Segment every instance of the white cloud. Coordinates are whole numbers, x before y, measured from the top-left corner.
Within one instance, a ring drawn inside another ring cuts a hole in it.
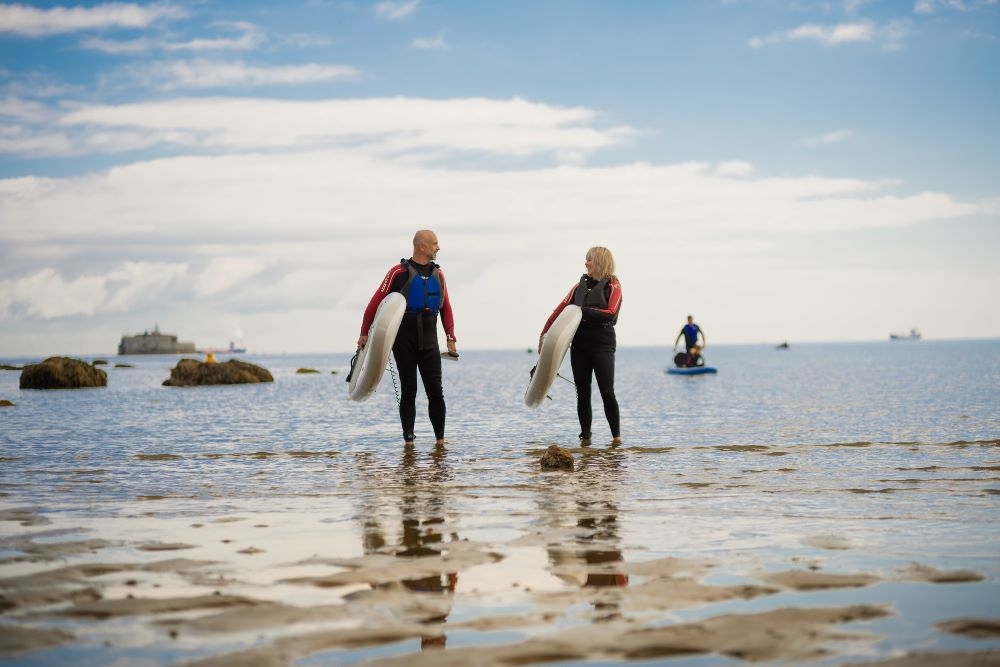
[[[50,110],[47,106],[41,103],[33,101],[21,99],[17,97],[8,97],[0,100],[0,118],[34,122],[40,120],[47,118],[51,118],[54,112]]]
[[[168,4],[141,5],[126,3],[108,3],[87,7],[58,7],[42,9],[20,4],[0,4],[0,33],[17,34],[30,37],[38,37],[83,31],[113,28],[145,28],[162,19],[174,19],[186,17],[187,13],[184,9]]]
[[[170,52],[244,51],[256,49],[265,42],[265,33],[255,25],[246,22],[222,23],[224,27],[243,32],[239,36],[231,38],[198,38],[185,41],[158,40],[147,38],[141,38],[125,41],[108,40],[101,38],[91,38],[81,42],[84,48],[114,55],[142,53],[153,50],[160,50]]]
[[[811,41],[828,46],[837,46],[846,44],[878,42],[884,51],[900,51],[903,47],[903,40],[910,34],[910,24],[906,19],[891,20],[881,27],[870,21],[862,21],[851,23],[844,23],[831,26],[812,24],[805,24],[789,30],[776,32],[763,36],[755,36],[748,41],[750,47],[757,49],[788,42]]]
[[[420,152],[425,160],[455,151],[511,156],[584,154],[624,143],[636,134],[632,128],[621,126],[607,128],[596,126],[597,114],[589,109],[532,103],[522,99],[496,100],[478,98],[439,100],[407,98],[301,101],[290,101],[238,98],[190,98],[114,106],[84,105],[64,113],[55,123],[35,129],[37,137],[57,132],[76,138],[75,152],[129,150],[138,145],[157,145],[229,151],[273,149],[296,149],[351,144],[382,152]],[[243,67],[207,69],[191,72],[166,64],[163,70],[143,70],[148,77],[174,82],[160,85],[178,86],[177,78],[190,86],[246,80],[264,84],[269,76],[276,82],[289,82],[291,73],[305,80],[315,70],[249,72]]]
[[[6,247],[19,255],[51,259],[0,281],[0,307],[8,331],[31,318],[93,316],[120,311],[152,318],[147,304],[156,304],[156,318],[189,339],[201,330],[226,331],[237,318],[253,345],[271,344],[273,350],[346,349],[356,340],[360,313],[389,264],[407,251],[414,228],[430,227],[439,233],[463,339],[474,347],[514,345],[537,338],[537,328],[568,287],[587,247],[595,243],[614,248],[632,304],[661,301],[663,254],[668,251],[673,275],[682,276],[714,266],[719,277],[701,276],[698,289],[707,304],[736,272],[747,289],[764,284],[761,266],[777,277],[785,264],[771,255],[776,240],[846,232],[853,230],[900,228],[989,213],[997,202],[967,203],[938,192],[896,194],[893,182],[803,176],[757,178],[749,162],[639,164],[489,170],[431,167],[354,149],[160,158],[71,179],[0,179],[0,209]],[[532,293],[524,295],[523,311],[537,314],[497,329],[480,294],[493,293],[518,275],[532,275]],[[642,332],[662,328],[661,309],[636,309],[623,326],[631,345],[650,340]],[[496,254],[516,239],[517,252]],[[308,329],[291,330],[288,322],[307,322]],[[70,273],[64,266],[98,267]],[[105,336],[117,340],[116,325]]]
[[[449,48],[444,37],[444,33],[439,33],[438,35],[431,37],[414,39],[410,45],[414,48],[428,50],[446,50]]]
[[[844,0],[844,11],[848,14],[852,15],[857,13],[860,8],[872,0]]]
[[[0,281],[0,321],[9,316],[12,309],[20,307],[27,316],[45,319],[82,315],[91,316],[103,313],[123,312],[140,300],[155,298],[156,292],[186,270],[185,265],[142,262],[126,262],[105,274],[87,274],[67,279],[55,268],[45,268],[21,277]]]
[[[91,38],[82,41],[81,46],[86,49],[100,52],[112,55],[130,55],[142,53],[152,50],[157,47],[158,41],[147,38],[141,38],[124,41],[109,40],[101,38]]]
[[[1000,4],[1000,0],[915,0],[913,11],[918,14],[930,14],[935,12],[938,7],[949,9],[961,12],[970,12],[996,6]]]
[[[72,155],[77,154],[79,150],[74,139],[65,133],[48,131],[38,132],[30,126],[16,124],[0,126],[0,154],[25,155],[33,156]]]
[[[201,90],[217,88],[280,85],[293,85],[354,79],[360,74],[355,68],[343,65],[328,65],[312,63],[282,66],[254,66],[238,60],[234,61],[185,60],[181,61],[163,61],[126,67],[121,71],[137,84],[150,86],[164,91],[185,90]]]
[[[212,259],[199,273],[196,282],[196,296],[203,297],[219,294],[242,284],[265,268],[268,263],[261,258],[249,257],[236,257],[226,256]]]
[[[903,43],[905,38],[909,35],[911,30],[910,24],[907,20],[902,19],[890,21],[879,29],[879,37],[883,50],[888,51],[899,51],[903,49]]]
[[[826,145],[843,142],[851,138],[854,134],[853,130],[845,129],[840,129],[822,135],[810,137],[803,139],[801,143],[806,146],[817,146]]]
[[[65,318],[58,325],[111,341],[147,320],[163,322],[186,339],[223,343],[218,333],[240,322],[252,347],[268,345],[272,351],[349,349],[357,337],[360,313],[389,263],[406,253],[413,230],[426,226],[439,232],[463,340],[478,348],[532,344],[542,321],[569,286],[586,246],[599,243],[615,249],[631,303],[661,303],[664,254],[675,277],[698,276],[697,292],[706,304],[729,299],[734,284],[748,293],[733,309],[754,304],[753,293],[793,276],[786,300],[807,303],[814,283],[801,271],[799,255],[782,254],[777,247],[793,238],[820,248],[845,232],[879,229],[900,230],[972,216],[997,216],[997,201],[965,202],[941,192],[903,192],[900,182],[801,175],[761,177],[750,162],[589,165],[533,159],[530,167],[513,160],[451,160],[455,155],[578,158],[633,138],[632,128],[610,127],[594,109],[540,104],[526,100],[385,98],[290,101],[236,98],[173,99],[137,104],[39,108],[14,97],[6,102],[15,132],[0,133],[0,143],[61,138],[79,152],[162,145],[185,155],[132,163],[75,177],[0,179],[0,319],[0,343],[40,326],[39,320]],[[522,310],[535,314],[498,329],[480,295],[502,291],[512,276],[533,276]],[[622,337],[631,344],[657,344],[648,332],[661,330],[672,304],[656,309],[636,308],[622,323]],[[828,277],[847,272],[841,258],[810,270]],[[842,128],[813,139],[831,142],[851,136]],[[30,115],[46,110],[50,116],[32,126]],[[514,241],[517,252],[496,254]],[[878,285],[895,285],[891,275]]]
[[[715,173],[720,176],[737,177],[744,177],[751,176],[754,172],[754,167],[750,162],[734,160],[721,163],[716,166]]]
[[[317,34],[301,33],[293,33],[284,35],[279,35],[275,38],[280,44],[296,48],[314,48],[323,47],[331,45],[333,41],[329,36]]]
[[[105,313],[126,312],[141,303],[155,302],[160,293],[173,282],[183,278],[189,269],[185,263],[171,263],[144,261],[129,261],[116,267],[103,278],[106,295],[104,301],[98,305],[98,312]]]
[[[81,87],[68,85],[49,74],[36,71],[9,73],[4,74],[5,81],[0,88],[0,93],[10,97],[17,97],[38,99],[81,94],[85,90]]]
[[[410,0],[405,2],[389,1],[379,2],[375,7],[375,13],[378,18],[389,20],[400,20],[411,16],[416,10],[419,4],[419,0]]]
[[[849,43],[862,42],[871,42],[877,32],[873,23],[865,21],[856,23],[840,24],[833,26],[824,26],[812,24],[806,24],[790,30],[773,33],[763,37],[753,37],[749,43],[751,47],[758,48],[779,43],[797,41],[815,41],[830,46]]]

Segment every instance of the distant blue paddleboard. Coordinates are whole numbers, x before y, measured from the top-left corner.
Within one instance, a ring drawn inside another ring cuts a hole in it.
[[[666,369],[666,374],[683,375],[717,374],[718,370],[714,367],[704,366],[697,366],[695,367],[670,367]]]

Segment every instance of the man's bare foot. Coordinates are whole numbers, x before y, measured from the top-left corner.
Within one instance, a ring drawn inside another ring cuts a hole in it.
[[[439,446],[443,446],[447,444],[447,441],[444,439],[437,439],[435,445],[441,447]]]
[[[611,446],[618,446],[622,444],[622,442],[621,437],[613,437],[611,444]]]

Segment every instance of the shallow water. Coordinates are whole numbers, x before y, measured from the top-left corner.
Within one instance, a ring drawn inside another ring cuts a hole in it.
[[[117,543],[61,562],[193,558],[225,561],[230,590],[296,605],[345,604],[373,587],[320,588],[285,581],[340,570],[328,563],[303,561],[391,554],[404,557],[459,552],[466,542],[497,560],[463,564],[454,573],[400,580],[425,598],[444,599],[446,619],[431,624],[446,636],[448,648],[511,644],[569,629],[621,621],[652,627],[786,607],[869,603],[890,605],[893,615],[863,624],[878,640],[845,643],[824,663],[890,656],[906,650],[973,650],[1000,646],[999,639],[974,640],[937,630],[934,623],[961,616],[1000,618],[1000,525],[1000,341],[892,343],[709,347],[706,357],[718,375],[667,376],[669,349],[619,349],[616,386],[622,413],[623,446],[613,448],[595,389],[593,447],[577,448],[574,388],[558,377],[543,407],[529,410],[521,401],[533,357],[521,351],[463,352],[459,363],[444,363],[449,445],[435,449],[422,397],[418,400],[417,447],[402,448],[391,374],[368,403],[347,401],[345,377],[350,355],[244,356],[272,371],[274,384],[193,388],[161,387],[176,357],[107,358],[135,368],[111,368],[107,388],[70,391],[19,391],[17,372],[0,372],[0,396],[16,404],[0,410],[0,510],[31,509],[52,523],[38,528],[0,521],[0,580],[55,566],[26,558],[25,539],[37,543],[107,537]],[[107,664],[109,658],[167,664],[275,641],[282,632],[221,634],[180,641],[134,617],[101,621],[58,621],[85,637],[72,645],[10,656],[10,664]],[[766,573],[800,569],[873,575],[878,580],[857,589],[790,590],[751,599],[651,608],[626,594],[652,579],[626,572],[629,566],[668,557],[710,562],[704,581],[718,586],[764,580]],[[304,665],[349,664],[421,651],[420,640],[311,651],[295,662]],[[944,572],[972,571],[982,580],[934,585],[904,574],[914,563]],[[575,471],[542,471],[537,460],[550,443],[574,449]],[[539,614],[528,626],[481,627],[485,618]],[[157,540],[186,543],[193,548],[177,552],[144,551],[135,545]],[[20,624],[46,625],[15,610],[1,617],[0,632]],[[407,615],[392,604],[372,603],[360,616]],[[158,590],[190,590],[190,584],[157,580]],[[669,664],[720,664],[693,655]],[[104,591],[105,599],[128,590],[120,585]],[[299,367],[319,369],[319,374],[296,374]]]

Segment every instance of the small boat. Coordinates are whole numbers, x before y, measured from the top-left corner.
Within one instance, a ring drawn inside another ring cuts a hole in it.
[[[196,351],[202,354],[214,353],[227,354],[243,354],[247,352],[246,347],[237,347],[233,341],[230,341],[227,348],[208,348],[201,350]]]
[[[921,332],[916,328],[912,328],[908,334],[890,334],[890,340],[896,341],[901,340],[920,340],[922,336]]]
[[[695,366],[693,367],[668,367],[666,370],[666,374],[683,375],[717,374],[718,370],[714,367],[706,366]]]

